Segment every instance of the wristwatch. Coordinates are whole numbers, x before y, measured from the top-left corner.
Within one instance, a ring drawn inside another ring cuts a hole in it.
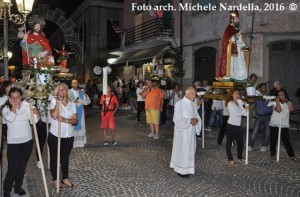
[[[69,119],[66,119],[66,123],[69,123]]]

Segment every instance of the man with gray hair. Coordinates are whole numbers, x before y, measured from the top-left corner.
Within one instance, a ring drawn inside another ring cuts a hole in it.
[[[281,91],[283,91],[285,94],[287,99],[290,100],[288,94],[286,90],[282,88],[281,83],[279,81],[275,81],[274,83],[274,87],[275,88],[271,89],[270,94],[272,96],[276,96],[276,97],[278,96],[278,92]]]
[[[172,153],[170,165],[179,176],[183,178],[188,178],[190,174],[195,174],[195,163],[196,141],[196,134],[200,135],[201,127],[201,119],[197,111],[197,107],[195,103],[196,95],[196,91],[194,87],[188,87],[185,91],[185,95],[183,99],[179,100],[175,105],[173,121],[175,125],[174,129],[174,133]]]

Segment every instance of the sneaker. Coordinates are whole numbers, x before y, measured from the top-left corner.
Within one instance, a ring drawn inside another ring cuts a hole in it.
[[[157,140],[159,139],[159,135],[157,133],[155,136],[154,134],[154,139]]]
[[[102,145],[106,146],[110,146],[109,145],[108,141],[104,141],[106,142]]]
[[[152,132],[147,135],[149,138],[154,137],[154,134]]]
[[[205,130],[210,131],[208,132],[212,131],[211,127],[207,127]]]
[[[118,145],[116,141],[113,141],[112,144],[112,146],[117,146]]]
[[[262,146],[260,150],[260,151],[264,152],[268,150],[269,149],[265,146]]]
[[[37,162],[37,166],[40,170],[42,167],[41,161],[39,161]]]
[[[250,146],[248,146],[248,151],[252,151],[254,149]]]

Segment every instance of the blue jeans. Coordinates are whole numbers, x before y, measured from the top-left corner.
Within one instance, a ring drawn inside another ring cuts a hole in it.
[[[263,146],[267,147],[269,142],[270,137],[270,133],[269,124],[271,115],[267,115],[263,116],[260,115],[256,115],[256,119],[254,125],[253,131],[250,140],[250,144],[249,144],[253,149],[257,134],[262,127],[264,127],[263,128],[265,132],[264,139],[262,145]]]
[[[219,121],[218,119],[217,126],[218,126],[222,125],[223,119],[223,109],[219,110],[212,110],[210,114],[209,122],[208,126],[212,128],[213,126],[214,121],[216,116],[219,116]]]

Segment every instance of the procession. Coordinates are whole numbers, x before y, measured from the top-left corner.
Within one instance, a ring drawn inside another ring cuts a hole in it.
[[[114,1],[109,5],[101,0],[95,6],[105,10],[93,15],[82,11],[83,7],[88,10],[91,2],[75,2],[73,16],[82,16],[81,26],[75,27],[78,20],[64,18],[64,12],[57,8],[53,11],[48,5],[42,5],[18,8],[22,16],[18,17],[10,12],[13,2],[4,2],[0,14],[5,13],[4,18],[20,26],[8,29],[16,37],[4,35],[3,61],[0,65],[0,76],[1,136],[1,196],[222,196],[300,196],[299,177],[299,133],[300,97],[297,79],[283,74],[290,70],[293,77],[299,74],[297,67],[299,41],[286,39],[263,46],[260,41],[265,42],[276,38],[267,37],[269,31],[258,29],[271,25],[272,16],[257,10],[240,10],[235,4],[231,10],[209,10],[206,17],[219,17],[210,20],[222,20],[223,25],[211,34],[205,34],[205,30],[198,36],[188,37],[194,27],[185,26],[188,16],[197,21],[198,16],[205,17],[199,10],[181,10],[176,12],[176,5],[183,3],[151,0],[132,2]],[[107,13],[105,23],[107,40],[101,49],[102,40],[93,36],[94,26],[84,21],[97,18],[99,30],[104,19],[102,13]],[[135,18],[135,27],[130,28],[129,20],[124,19],[116,20],[119,15],[129,15]],[[13,60],[8,57],[8,47],[15,48]],[[53,25],[59,26],[59,30],[49,32]],[[211,35],[210,41],[197,42],[198,38],[206,40]],[[266,18],[258,24],[259,17]],[[290,6],[290,17],[294,13]],[[296,25],[292,31],[299,31]],[[139,11],[132,8],[140,6]],[[91,49],[97,44],[96,50]]]

